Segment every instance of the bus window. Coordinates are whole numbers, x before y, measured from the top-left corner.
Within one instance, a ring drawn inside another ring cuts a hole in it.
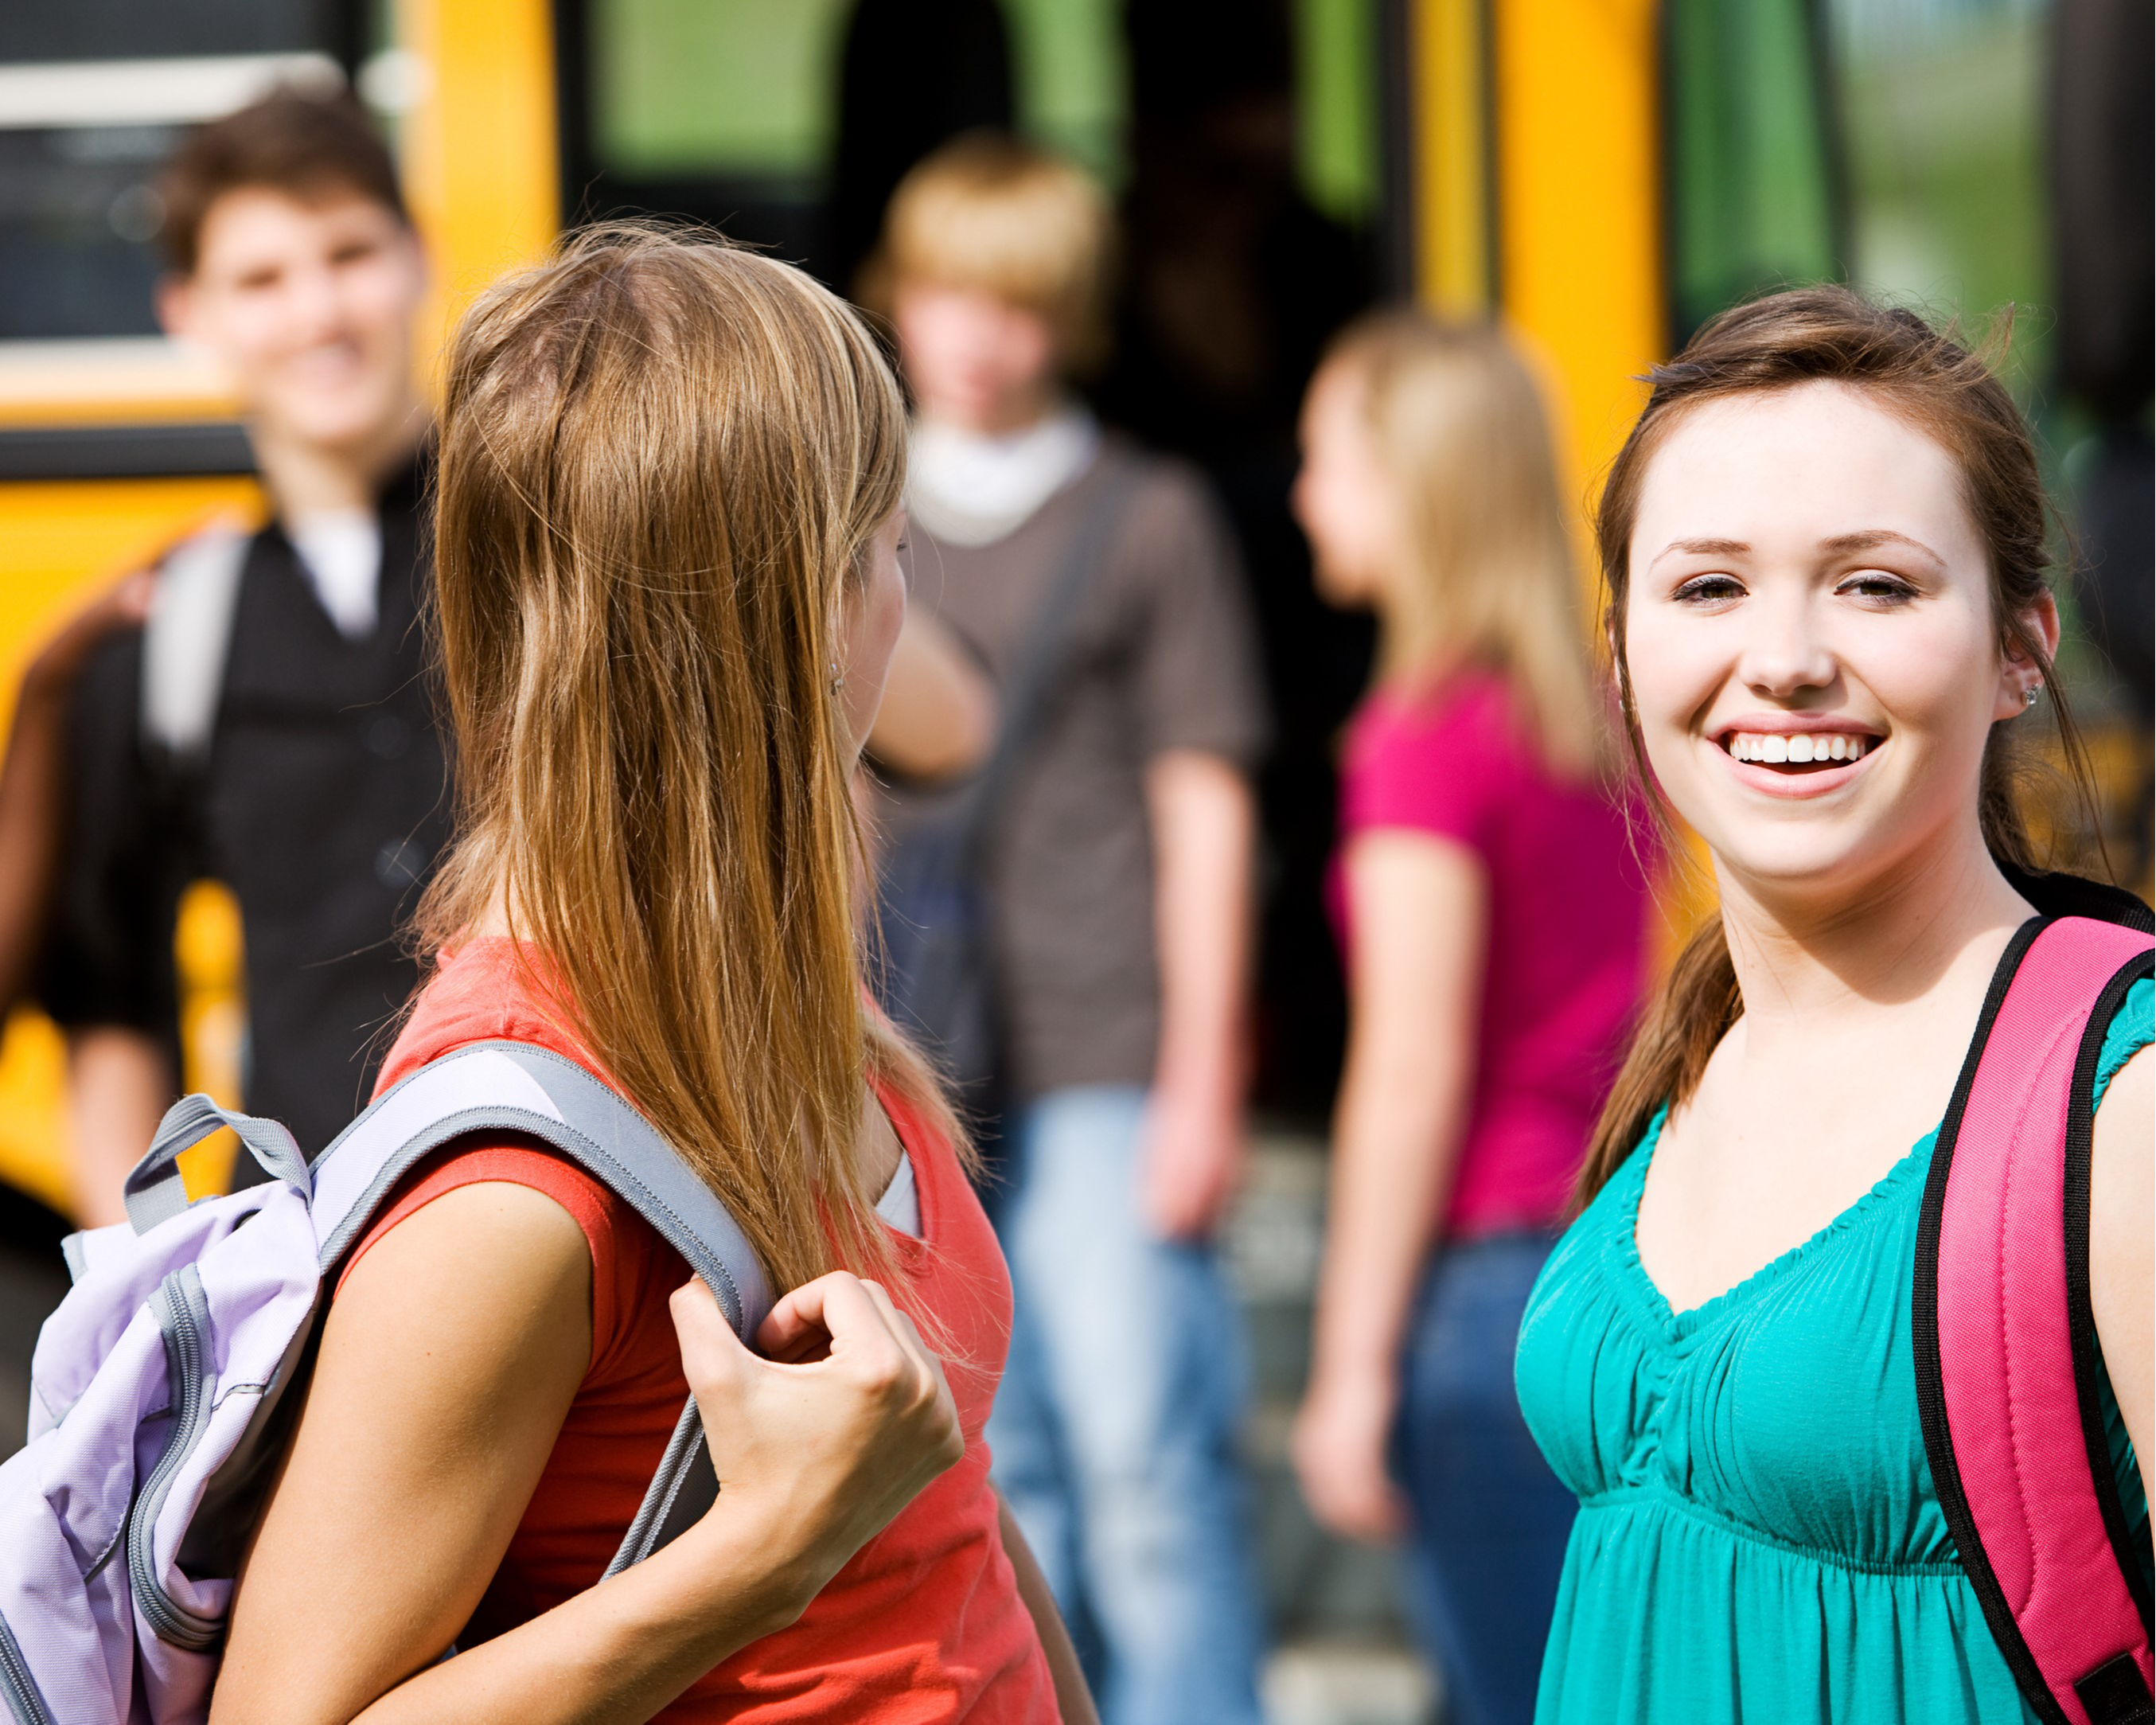
[[[155,172],[187,126],[238,107],[276,82],[340,83],[351,57],[356,8],[322,0],[228,0],[219,5],[171,5],[167,0],[87,0],[67,6],[0,8],[0,342],[155,336],[151,292],[159,264],[153,245],[163,214],[154,189]]]
[[[1116,0],[951,0],[935,7],[864,0],[559,0],[555,13],[565,208],[583,219],[643,212],[704,222],[746,242],[767,245],[844,288],[872,243],[887,196],[907,167],[945,139],[978,126],[1015,126],[1068,153],[1113,183],[1121,177],[1125,117],[1123,38]]]

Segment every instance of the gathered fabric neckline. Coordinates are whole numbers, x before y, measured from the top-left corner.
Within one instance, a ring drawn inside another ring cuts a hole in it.
[[[1717,1294],[1682,1311],[1675,1307],[1646,1268],[1638,1246],[1638,1219],[1646,1178],[1670,1112],[1666,1103],[1655,1115],[1621,1174],[1630,1183],[1620,1194],[1622,1226],[1615,1230],[1629,1283],[1663,1338],[1675,1342],[1707,1327],[1823,1253],[1831,1240],[1851,1232],[1893,1196],[1908,1188],[1919,1171],[1928,1168],[1938,1137],[1938,1127],[1921,1138],[1865,1192],[1813,1233],[1767,1260]]]

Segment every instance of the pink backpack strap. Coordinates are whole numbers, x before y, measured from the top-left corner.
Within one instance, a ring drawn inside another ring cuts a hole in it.
[[[2151,975],[2152,939],[2147,932],[2071,915],[2025,924],[2002,958],[1933,1153],[1918,1237],[1912,1312],[1919,1408],[1932,1475],[1961,1560],[2029,1707],[2049,1725],[2128,1725],[2152,1720],[2150,1601],[2143,1568],[2131,1549],[2098,1404],[2099,1358],[2089,1289],[2089,1194],[2094,1072],[2110,1022],[2134,981]]]

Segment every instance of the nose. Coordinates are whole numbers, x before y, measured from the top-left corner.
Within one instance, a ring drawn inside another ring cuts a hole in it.
[[[1825,688],[1838,677],[1839,665],[1816,614],[1815,596],[1807,592],[1785,592],[1761,597],[1745,608],[1748,628],[1738,671],[1748,687],[1763,697],[1787,698],[1802,690]]]
[[[318,341],[335,332],[341,320],[337,283],[331,270],[325,264],[315,264],[292,270],[289,278],[289,301],[295,325],[307,340]]]

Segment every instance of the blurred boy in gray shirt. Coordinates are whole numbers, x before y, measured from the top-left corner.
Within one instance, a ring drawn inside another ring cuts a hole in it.
[[[1099,547],[1059,635],[1034,724],[996,803],[981,857],[1011,1169],[999,1219],[1017,1297],[1010,1362],[989,1430],[998,1481],[1069,1615],[1098,1631],[1107,1725],[1255,1725],[1260,1619],[1234,1445],[1244,1397],[1240,1322],[1209,1242],[1240,1169],[1255,815],[1250,776],[1267,731],[1255,638],[1228,533],[1196,479],[1107,437],[1060,386],[1098,348],[1111,217],[1101,193],[1076,170],[1016,143],[976,136],[947,147],[913,171],[893,199],[880,266],[917,408],[909,493],[915,603],[956,633],[1004,687],[1034,645],[1038,618],[1078,547]],[[888,842],[901,847],[936,807],[930,793],[893,784],[883,813]]]

